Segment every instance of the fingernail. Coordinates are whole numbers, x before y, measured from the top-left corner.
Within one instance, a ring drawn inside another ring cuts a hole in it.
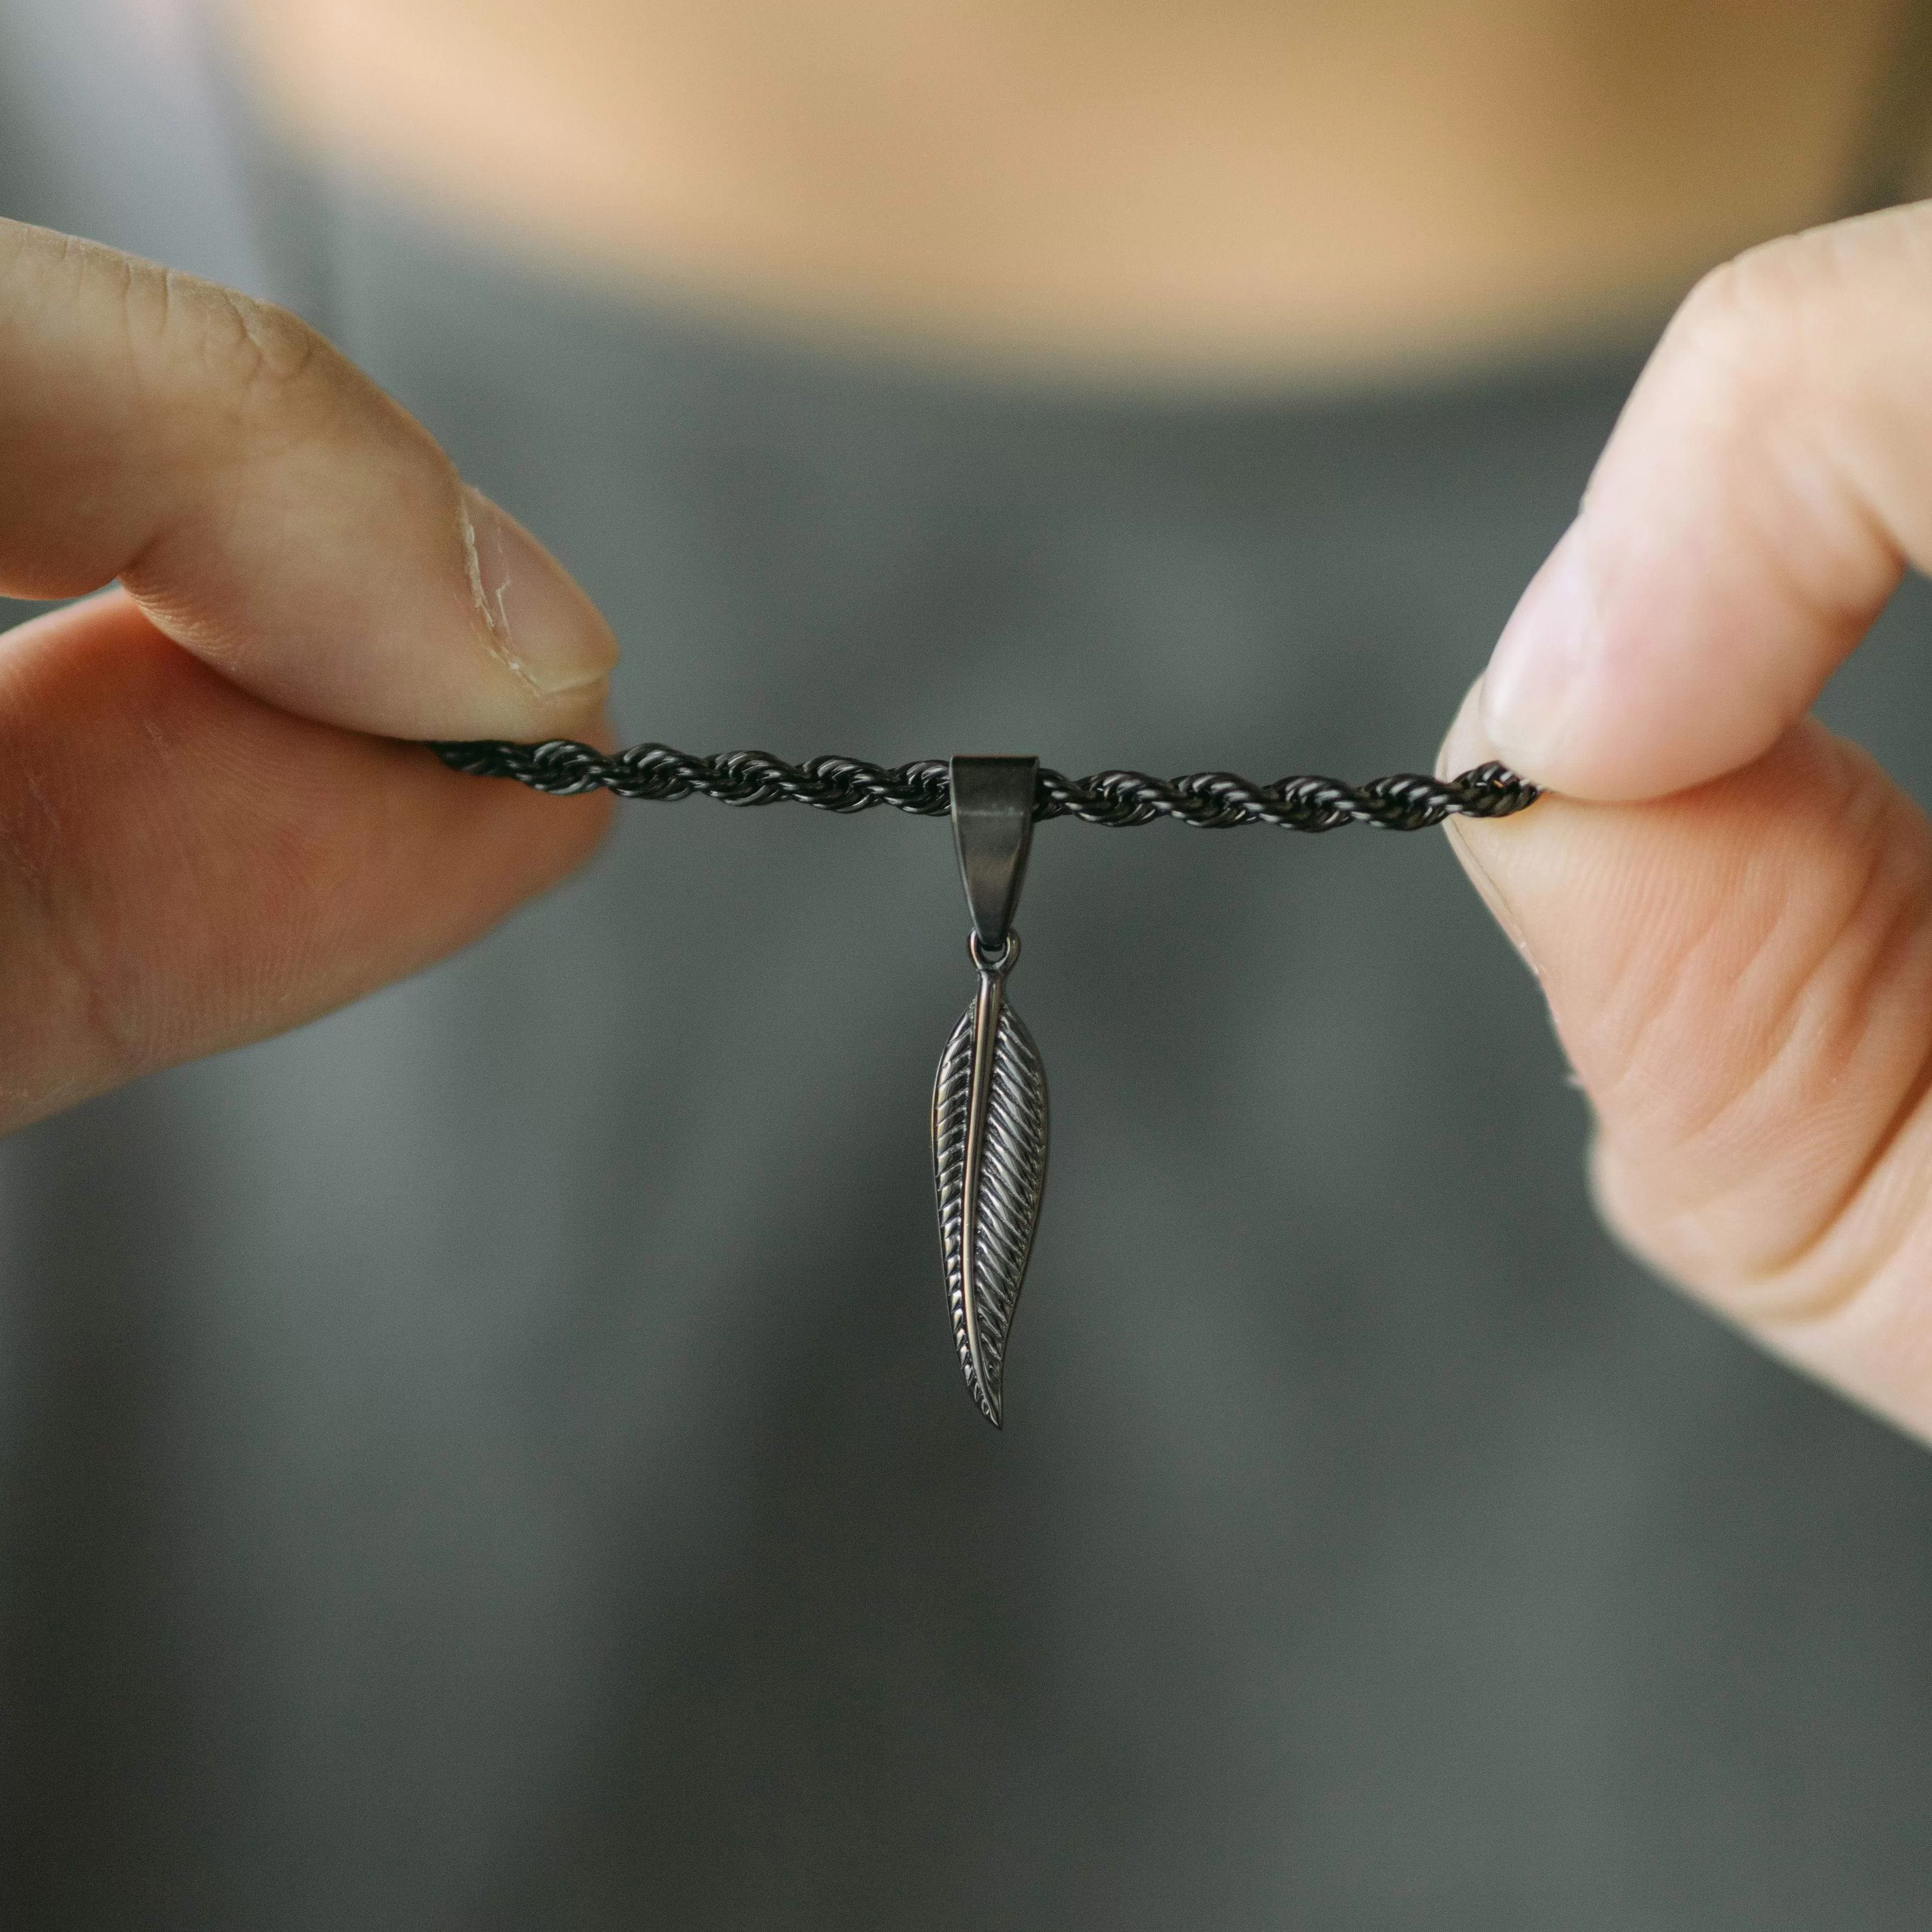
[[[461,527],[472,601],[494,653],[531,688],[547,699],[581,692],[607,678],[619,657],[615,638],[589,598],[536,539],[481,493],[465,484],[461,493]]]
[[[1544,778],[1554,766],[1582,716],[1595,652],[1597,630],[1583,524],[1574,522],[1528,586],[1497,643],[1484,680],[1483,722],[1499,756],[1532,778]]]

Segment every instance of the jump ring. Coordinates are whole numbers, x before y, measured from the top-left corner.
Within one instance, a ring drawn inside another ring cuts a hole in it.
[[[982,956],[977,933],[969,934],[968,943],[969,955],[975,968],[982,972],[1002,975],[1010,970],[1017,961],[1020,950],[1019,937],[1016,931],[1009,931],[1000,952],[989,958]]]

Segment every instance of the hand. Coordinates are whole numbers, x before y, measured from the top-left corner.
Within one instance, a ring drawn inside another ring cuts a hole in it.
[[[47,232],[0,221],[0,593],[60,598],[121,586],[0,637],[0,1126],[10,1128],[154,1068],[284,1030],[459,946],[588,854],[605,819],[598,800],[558,801],[457,776],[409,739],[598,736],[614,641],[587,599],[525,532],[462,483],[424,432],[296,318],[226,291]]]
[[[1756,250],[1711,276],[1687,302],[1652,360],[1599,464],[1578,518],[1524,596],[1443,749],[1445,770],[1498,757],[1558,792],[1518,820],[1456,823],[1456,845],[1472,878],[1537,973],[1598,1123],[1592,1173],[1601,1211],[1637,1253],[1713,1303],[1773,1349],[1932,1442],[1932,827],[1870,759],[1804,716],[1832,670],[1862,638],[1908,564],[1932,567],[1932,205],[1851,221]]]

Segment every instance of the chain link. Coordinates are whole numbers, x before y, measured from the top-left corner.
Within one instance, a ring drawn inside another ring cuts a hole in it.
[[[1288,777],[1263,785],[1224,772],[1195,773],[1166,781],[1133,772],[1106,771],[1076,780],[1046,768],[1040,770],[1033,817],[1037,822],[1066,816],[1110,828],[1137,827],[1165,818],[1205,830],[1260,824],[1316,834],[1355,822],[1394,830],[1423,830],[1454,814],[1498,818],[1523,810],[1540,796],[1539,788],[1493,761],[1447,780],[1408,773],[1376,778],[1357,788],[1319,776]],[[919,816],[945,816],[950,804],[947,762],[929,759],[889,768],[850,758],[822,755],[794,765],[754,750],[700,756],[647,742],[609,755],[572,740],[531,745],[492,740],[438,743],[431,747],[448,766],[468,775],[510,778],[551,795],[570,796],[602,788],[626,798],[673,801],[698,794],[728,804],[751,807],[788,801],[848,814],[884,805]]]

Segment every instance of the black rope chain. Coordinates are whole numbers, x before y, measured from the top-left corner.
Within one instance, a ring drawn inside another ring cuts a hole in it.
[[[1036,822],[1064,817],[1112,828],[1138,826],[1164,818],[1206,830],[1259,824],[1318,834],[1354,822],[1400,831],[1426,829],[1454,814],[1495,819],[1522,811],[1540,796],[1539,788],[1494,761],[1446,780],[1409,773],[1378,777],[1357,788],[1317,776],[1288,777],[1263,785],[1226,772],[1199,772],[1164,781],[1134,772],[1108,771],[1076,779],[1042,768],[1033,814]],[[850,814],[884,805],[920,816],[945,816],[951,806],[946,762],[926,760],[890,768],[839,756],[820,756],[794,765],[752,749],[702,757],[650,742],[607,755],[576,741],[560,740],[535,745],[496,741],[435,743],[432,748],[450,768],[469,775],[510,778],[551,795],[568,796],[602,788],[625,798],[674,801],[698,793],[732,806],[755,806],[790,801]]]

